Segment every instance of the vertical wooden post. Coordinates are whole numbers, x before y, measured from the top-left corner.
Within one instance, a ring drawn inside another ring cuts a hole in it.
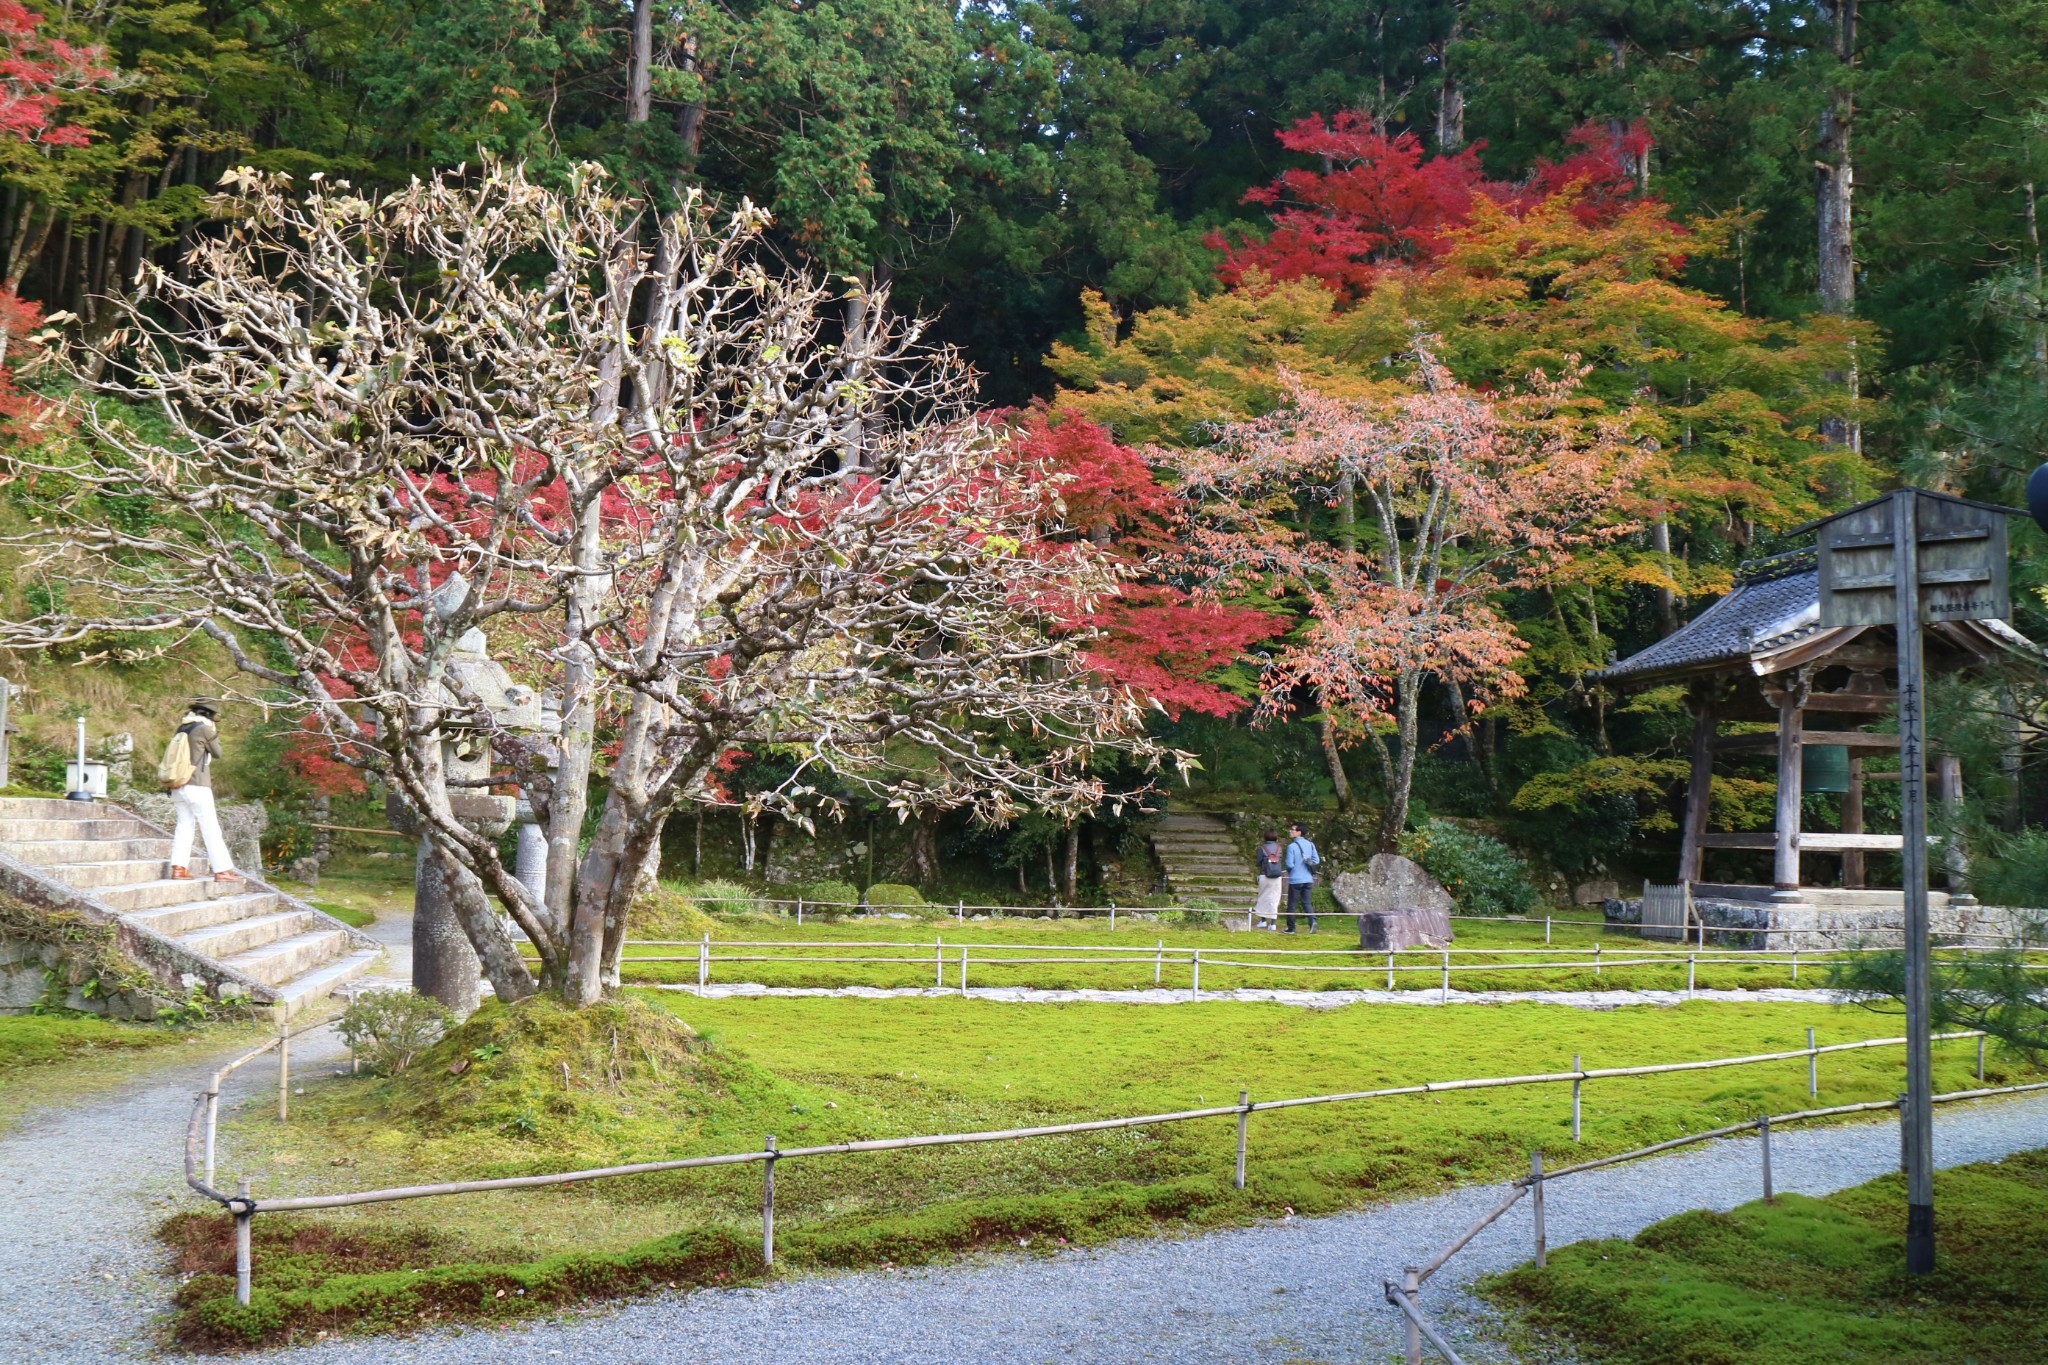
[[[1803,718],[1801,707],[1803,687],[1797,678],[1787,678],[1779,709],[1777,737],[1777,787],[1773,883],[1775,892],[1788,898],[1795,897],[1800,885],[1799,843],[1802,778],[1801,762]]]
[[[935,988],[942,988],[944,971],[942,940],[939,936],[935,935],[934,950]]]
[[[236,1301],[243,1306],[249,1305],[251,1290],[251,1223],[254,1215],[250,1208],[251,1184],[247,1176],[238,1180],[237,1193],[238,1204],[234,1208],[236,1254]]]
[[[1534,1252],[1534,1263],[1537,1268],[1544,1268],[1547,1258],[1542,1152],[1538,1150],[1532,1152],[1530,1185],[1532,1202],[1535,1247]]]
[[[1248,1091],[1240,1090],[1239,1111],[1237,1127],[1237,1142],[1234,1187],[1238,1189],[1244,1189],[1246,1181],[1246,1153],[1248,1120],[1250,1109]]]
[[[1200,988],[1200,956],[1199,947],[1192,951],[1190,1001],[1198,999]]]
[[[1405,1365],[1421,1365],[1421,1339],[1418,1327],[1414,1320],[1403,1313],[1405,1328]],[[1419,1269],[1411,1266],[1403,1269],[1402,1292],[1411,1305],[1415,1304],[1421,1283]]]
[[[1687,968],[1687,992],[1689,997],[1696,993],[1696,952],[1689,952]]]
[[[705,995],[710,972],[708,944],[708,932],[705,932],[700,940],[698,984],[698,992],[701,998]]]
[[[278,1117],[280,1122],[286,1122],[288,1117],[289,1055],[289,1037],[282,1010],[280,1008],[279,1037],[278,1052],[279,1056],[278,1079]]]
[[[1550,913],[1546,912],[1545,921],[1545,936],[1544,941],[1547,946],[1552,943],[1552,917]]]
[[[1160,985],[1162,981],[1163,963],[1163,938],[1158,940],[1155,959],[1155,976],[1154,981],[1155,987]]]
[[[1764,1201],[1768,1203],[1774,1202],[1774,1195],[1771,1148],[1771,1134],[1770,1119],[1767,1115],[1759,1118],[1758,1122],[1760,1138],[1763,1193]]]
[[[1864,804],[1865,788],[1864,759],[1852,754],[1848,761],[1847,791],[1843,794],[1841,806],[1841,827],[1844,834],[1859,834],[1864,832]],[[1842,855],[1843,887],[1860,889],[1865,883],[1865,856],[1862,850],[1846,850]]]
[[[1980,1033],[1976,1040],[1976,1078],[1980,1085],[1984,1082],[1985,1074],[1985,1037]]]
[[[1395,972],[1394,953],[1390,950],[1387,955],[1387,965],[1386,988],[1391,993],[1395,988]]]
[[[1597,979],[1601,973],[1601,963],[1602,941],[1597,938],[1594,948],[1594,973]]]
[[[804,902],[800,896],[796,903],[796,923],[800,928],[803,922]]]
[[[1109,908],[1109,922],[1108,926],[1110,931],[1114,932],[1116,925],[1116,907],[1112,899]]]
[[[1899,755],[1904,913],[1907,1108],[1904,1119],[1908,1208],[1905,1264],[1909,1275],[1927,1274],[1934,1270],[1935,1248],[1931,1166],[1931,1079],[1929,947],[1923,650],[1920,616],[1916,493],[1909,488],[1892,494],[1898,682]]]
[[[964,898],[960,898],[956,900],[956,921],[964,923]]]
[[[1695,692],[1695,718],[1691,750],[1691,764],[1685,796],[1678,880],[1683,882],[1700,881],[1703,875],[1703,839],[1708,823],[1712,777],[1713,743],[1716,727],[1712,692],[1703,688]]]
[[[776,1147],[776,1136],[768,1133],[765,1140],[765,1149],[768,1154],[764,1161],[764,1187],[762,1209],[762,1242],[764,1266],[772,1268],[774,1261],[774,1219]]]
[[[959,990],[964,997],[968,994],[968,964],[969,948],[966,944],[961,949],[959,971]]]
[[[1580,1054],[1574,1054],[1572,1061],[1574,1076],[1572,1083],[1572,1140],[1576,1143],[1581,1141],[1581,1103],[1582,1071]]]
[[[215,1176],[215,1157],[217,1117],[219,1096],[217,1088],[208,1093],[205,1126],[205,1183],[209,1188],[213,1187]]]
[[[1809,1098],[1818,1098],[1817,1074],[1818,1052],[1815,1041],[1815,1030],[1809,1026],[1806,1031],[1809,1060]]]
[[[1450,952],[1446,948],[1443,952],[1440,1003],[1447,1005],[1448,1001],[1450,980]]]

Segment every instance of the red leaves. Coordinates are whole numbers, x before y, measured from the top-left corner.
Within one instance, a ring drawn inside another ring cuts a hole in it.
[[[1343,301],[1365,296],[1389,269],[1427,269],[1444,255],[1482,196],[1519,217],[1561,199],[1584,227],[1602,225],[1647,198],[1637,179],[1651,142],[1641,121],[1618,131],[1603,123],[1584,123],[1568,137],[1569,155],[1561,162],[1541,161],[1521,185],[1485,181],[1475,146],[1430,158],[1412,132],[1388,137],[1363,112],[1343,111],[1327,122],[1318,114],[1277,135],[1287,149],[1322,158],[1327,170],[1293,169],[1244,197],[1246,202],[1277,206],[1268,238],[1232,245],[1216,234],[1207,243],[1224,254],[1217,277],[1234,288],[1253,271],[1273,280],[1320,279]]]
[[[105,54],[97,50],[79,48],[41,33],[42,17],[14,0],[0,0],[0,138],[58,146],[84,146],[92,133],[79,125],[52,125],[52,119],[66,90],[102,84],[115,73],[100,63]]]

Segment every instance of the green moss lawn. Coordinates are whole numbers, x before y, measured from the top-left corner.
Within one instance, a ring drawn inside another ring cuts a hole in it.
[[[1811,1024],[1824,1042],[1891,1034],[1894,1021],[1861,1010],[1797,1005],[1702,1005],[1589,1012],[1537,1005],[1423,1011],[1244,1004],[1028,1006],[969,1000],[711,999],[655,993],[578,1017],[546,1005],[488,1007],[402,1077],[311,1080],[286,1126],[259,1110],[224,1120],[223,1175],[252,1174],[259,1195],[353,1189],[755,1149],[770,1131],[785,1145],[1059,1122],[1234,1102],[1240,1087],[1263,1099],[1567,1067],[1575,1051],[1590,1067],[1796,1048]],[[1806,1103],[1805,1063],[1796,1062],[1586,1086],[1584,1144],[1571,1147],[1568,1088],[1551,1086],[1297,1109],[1253,1118],[1249,1189],[1232,1190],[1233,1120],[959,1148],[784,1162],[778,1172],[778,1242],[784,1266],[904,1263],[1027,1240],[1033,1249],[1281,1214],[1323,1212],[1523,1170],[1531,1147],[1591,1156]],[[194,1214],[167,1229],[194,1279],[181,1294],[180,1332],[189,1343],[278,1340],[319,1330],[524,1312],[579,1295],[756,1273],[759,1169],[748,1167],[620,1179],[561,1189],[380,1205],[297,1220],[258,1218],[257,1305],[242,1313],[225,1304],[226,1223]],[[1822,1102],[1882,1097],[1898,1090],[1901,1054],[1889,1048],[1822,1059]],[[1969,1084],[1973,1046],[1937,1047],[1937,1086]]]
[[[1820,1199],[1787,1194],[1770,1206],[1758,1201],[1727,1213],[1691,1212],[1666,1220],[1627,1241],[1582,1242],[1552,1253],[1545,1270],[1524,1267],[1492,1280],[1487,1291],[1540,1332],[1567,1345],[1574,1358],[1603,1365],[1932,1365],[2034,1365],[2048,1358],[2048,1150],[1936,1173],[1938,1258],[1935,1274],[1908,1282],[1903,1272],[1904,1190],[1901,1176],[1891,1176]]]

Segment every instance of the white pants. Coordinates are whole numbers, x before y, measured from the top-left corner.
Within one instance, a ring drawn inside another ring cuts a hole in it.
[[[213,793],[209,788],[188,785],[172,790],[171,797],[177,814],[169,862],[174,867],[187,867],[194,839],[195,825],[204,842],[211,872],[216,875],[233,870],[233,861],[226,844],[215,808]]]

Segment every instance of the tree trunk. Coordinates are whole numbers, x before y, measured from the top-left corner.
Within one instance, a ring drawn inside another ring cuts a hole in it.
[[[454,907],[453,883],[467,873],[423,834],[416,849],[415,898],[412,933],[412,987],[419,994],[434,999],[462,1018],[474,1012],[479,1002],[480,959]]]
[[[1078,871],[1080,836],[1080,829],[1078,822],[1068,824],[1064,833],[1063,888],[1068,904],[1078,904]]]
[[[585,904],[579,890],[585,883],[578,855],[593,773],[596,663],[588,632],[601,616],[604,581],[598,572],[604,562],[595,501],[579,515],[573,561],[581,572],[570,587],[565,622],[562,719],[559,741],[560,756],[550,804],[547,907],[568,926],[570,940],[564,994],[570,1004],[594,1004],[602,995],[603,903]],[[593,839],[592,857],[599,854],[598,840]]]
[[[1403,672],[1397,680],[1396,716],[1399,751],[1393,762],[1394,779],[1380,829],[1380,851],[1394,852],[1406,826],[1416,759],[1421,678],[1416,672]]]
[[[655,0],[637,0],[633,10],[630,36],[626,120],[630,124],[646,123],[651,115],[652,26]]]
[[[938,872],[937,819],[934,813],[920,811],[913,820],[911,831],[911,854],[915,879],[921,887],[929,886],[936,878]]]
[[[1342,756],[1331,715],[1326,704],[1318,720],[1321,744],[1340,810],[1349,811],[1353,806],[1353,792],[1343,765]]]
[[[1659,587],[1656,592],[1659,621],[1660,637],[1672,635],[1678,629],[1675,594],[1669,588]],[[1670,528],[1668,520],[1661,507],[1651,527],[1651,541],[1653,550],[1666,558],[1667,566],[1671,550]]]
[[[448,851],[436,848],[431,859],[438,865],[441,888],[448,907],[472,951],[471,962],[490,981],[497,998],[507,1004],[535,994],[536,984],[505,927],[505,922],[475,874],[466,869]],[[473,973],[470,980],[470,994],[476,995]]]
[[[1823,311],[1847,316],[1854,312],[1855,292],[1852,215],[1854,180],[1851,135],[1855,109],[1851,79],[1854,67],[1857,0],[1819,0],[1820,17],[1829,27],[1829,47],[1834,63],[1817,124],[1815,153],[1817,252],[1817,290]],[[1832,444],[1860,447],[1860,435],[1848,415],[1823,419],[1822,434]],[[1856,379],[1854,367],[1848,373],[1834,372],[1829,378],[1854,390]]]

